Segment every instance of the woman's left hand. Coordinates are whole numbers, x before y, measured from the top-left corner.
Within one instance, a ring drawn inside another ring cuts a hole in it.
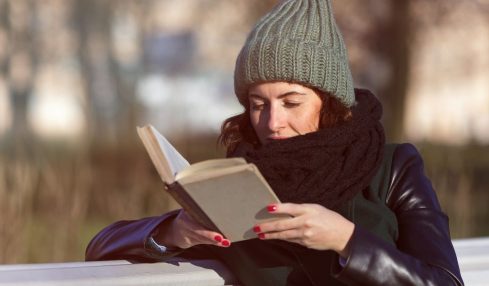
[[[319,250],[331,250],[335,251],[341,256],[347,258],[349,253],[348,243],[353,233],[354,228],[354,224],[336,212],[330,210],[318,204],[304,204],[282,203],[267,206],[270,213],[288,214],[294,217],[264,223],[257,225],[253,228],[255,232],[259,233],[259,238],[264,240],[273,239],[278,239],[287,241],[297,243],[309,248]]]

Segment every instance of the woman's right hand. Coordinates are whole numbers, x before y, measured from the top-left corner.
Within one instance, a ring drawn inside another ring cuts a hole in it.
[[[229,240],[224,238],[222,234],[206,229],[197,222],[186,212],[182,209],[178,214],[167,226],[160,230],[156,238],[157,241],[163,245],[169,247],[176,247],[184,249],[200,244],[209,244],[224,247],[229,247],[231,243]]]

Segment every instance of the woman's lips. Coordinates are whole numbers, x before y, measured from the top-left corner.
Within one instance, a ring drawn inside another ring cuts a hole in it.
[[[283,136],[271,136],[266,139],[271,140],[281,140],[286,139],[289,137]]]

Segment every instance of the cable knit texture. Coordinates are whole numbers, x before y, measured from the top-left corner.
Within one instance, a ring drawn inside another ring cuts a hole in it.
[[[248,143],[240,143],[235,152],[230,156],[243,157],[248,161],[255,164],[282,202],[305,203],[318,203],[330,209],[335,209],[361,191],[368,187],[377,171],[382,160],[385,141],[384,131],[380,121],[382,113],[382,106],[376,97],[368,90],[357,90],[357,104],[352,107],[352,120],[339,126],[328,128],[283,140],[274,141],[255,149]]]
[[[354,105],[354,91],[352,78],[348,63],[347,52],[341,35],[336,25],[333,14],[330,0],[287,0],[280,3],[259,21],[248,37],[237,59],[234,77],[235,92],[242,105],[247,106],[247,95],[249,87],[255,83],[270,81],[284,81],[300,83],[329,93],[336,97],[348,107]]]

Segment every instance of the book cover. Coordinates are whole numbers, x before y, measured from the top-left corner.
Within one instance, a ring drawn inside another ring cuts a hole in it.
[[[265,209],[268,204],[280,202],[255,165],[248,163],[242,158],[211,159],[193,164],[189,164],[185,159],[171,144],[166,138],[150,125],[145,126],[137,128],[138,133],[169,194],[199,223],[209,229],[222,233],[225,237],[233,242],[257,237],[251,228],[260,222],[288,217],[287,215],[271,214]]]

